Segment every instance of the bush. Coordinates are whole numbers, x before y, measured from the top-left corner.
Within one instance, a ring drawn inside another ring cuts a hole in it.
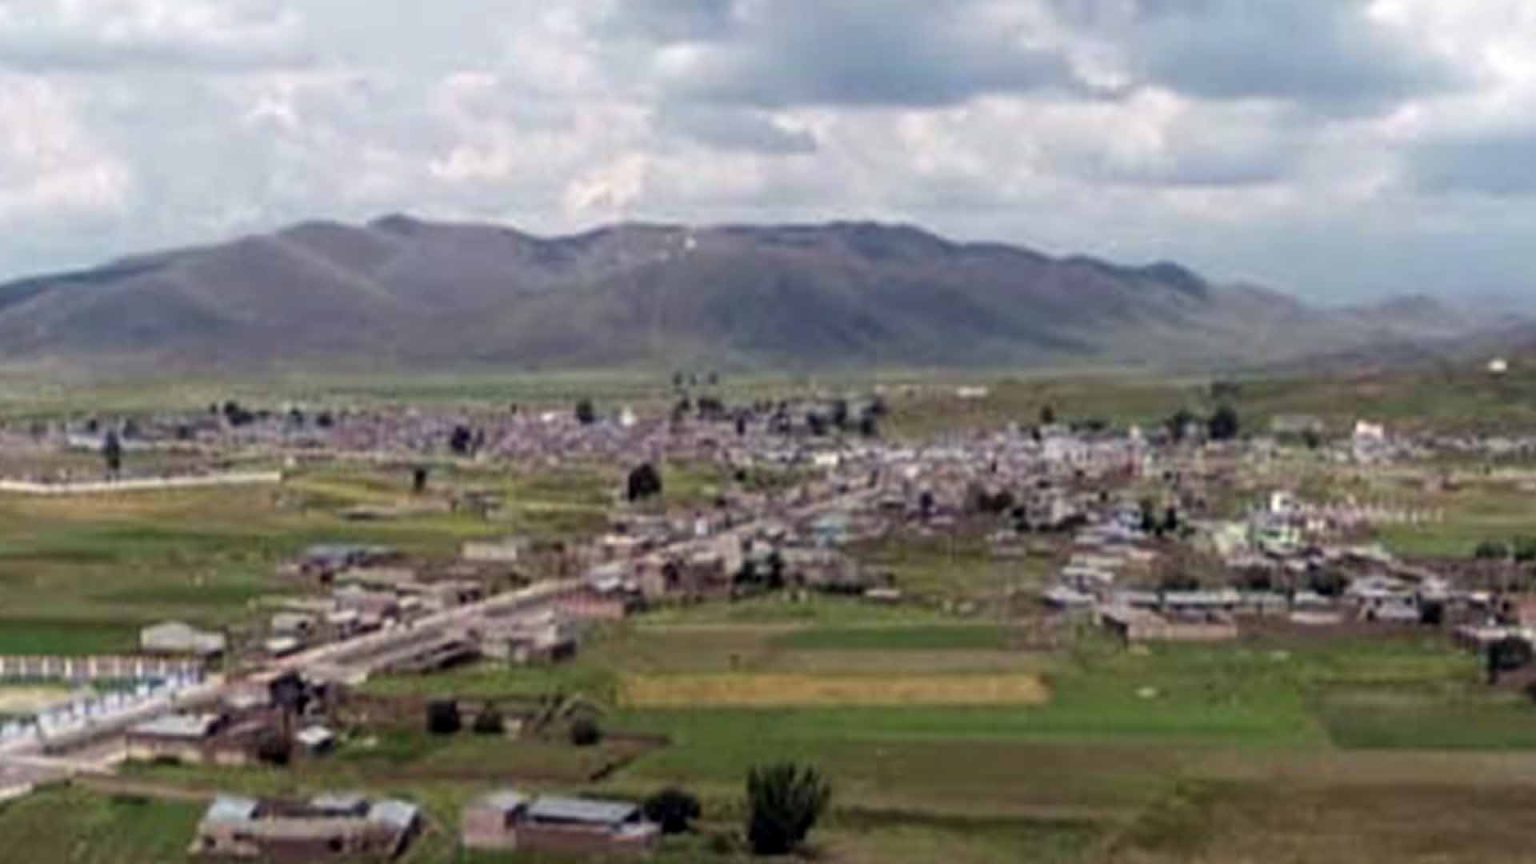
[[[754,853],[760,855],[780,855],[789,853],[799,846],[824,811],[830,799],[830,786],[815,767],[788,762],[752,768],[747,779],[748,839]]]
[[[428,733],[436,735],[452,735],[458,733],[462,728],[462,720],[457,702],[450,700],[435,700],[427,704],[426,713],[426,725]]]
[[[661,494],[663,489],[662,482],[659,472],[651,463],[647,462],[638,466],[630,472],[627,478],[625,494],[626,500],[633,502],[644,500]]]
[[[699,818],[702,812],[700,802],[696,796],[675,787],[668,787],[657,792],[643,802],[643,811],[647,819],[658,824],[664,834],[678,834],[687,832],[691,829],[693,821]]]
[[[1511,554],[1515,561],[1525,563],[1536,561],[1536,538],[1524,536],[1515,539],[1511,546]]]
[[[1235,410],[1230,405],[1220,405],[1207,422],[1208,437],[1213,441],[1220,441],[1229,440],[1237,437],[1240,425],[1238,416]]]
[[[596,720],[590,717],[579,717],[572,722],[569,729],[569,738],[572,745],[579,747],[594,746],[602,740],[603,734],[601,729]]]
[[[486,735],[499,735],[505,733],[505,722],[499,710],[493,705],[486,705],[476,716],[472,726],[472,731],[477,734]]]
[[[1477,544],[1474,553],[1474,558],[1485,560],[1503,560],[1509,557],[1509,547],[1501,541],[1493,540],[1484,540]]]
[[[273,731],[263,735],[257,744],[255,753],[257,760],[264,764],[281,767],[289,764],[292,754],[292,745],[288,738],[279,732]]]

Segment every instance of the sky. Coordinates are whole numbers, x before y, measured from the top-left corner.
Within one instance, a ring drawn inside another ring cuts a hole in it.
[[[0,278],[98,263],[126,253],[212,241],[310,219],[361,221],[397,211],[429,218],[504,222],[538,233],[560,233],[620,219],[705,223],[875,219],[915,223],[958,239],[999,240],[1061,254],[1088,253],[1128,263],[1175,259],[1220,280],[1254,282],[1327,303],[1418,291],[1461,299],[1496,293],[1536,298],[1536,2],[1528,0],[423,0],[0,0]]]

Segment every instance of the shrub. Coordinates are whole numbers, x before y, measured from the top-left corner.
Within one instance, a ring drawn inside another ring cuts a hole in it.
[[[426,713],[426,724],[428,733],[436,735],[454,735],[462,729],[462,720],[457,702],[450,700],[435,700],[427,704]]]
[[[505,722],[499,710],[493,705],[488,704],[477,714],[472,726],[472,731],[477,734],[488,735],[499,735],[505,733]]]
[[[1477,544],[1474,553],[1474,558],[1485,560],[1501,560],[1509,557],[1509,547],[1501,541],[1493,540],[1484,540]]]
[[[596,720],[590,717],[579,717],[572,722],[569,729],[569,739],[574,746],[583,747],[594,746],[602,740],[602,731]]]
[[[664,834],[678,834],[687,832],[691,829],[693,821],[699,818],[702,811],[698,798],[692,794],[675,787],[668,787],[657,792],[644,801],[643,810],[647,819],[658,824]]]
[[[261,763],[280,767],[288,765],[291,759],[292,751],[291,743],[287,737],[277,731],[273,731],[263,735],[257,743],[255,754],[257,758]]]
[[[790,853],[802,842],[825,809],[830,799],[830,786],[822,777],[818,769],[790,762],[754,767],[747,777],[748,839],[754,853],[760,855],[780,855]]]

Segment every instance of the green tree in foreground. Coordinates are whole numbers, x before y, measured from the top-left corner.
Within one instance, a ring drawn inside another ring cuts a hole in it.
[[[760,855],[780,855],[790,853],[802,842],[825,809],[830,799],[831,789],[817,768],[790,762],[753,767],[747,778],[748,839],[754,853]]]

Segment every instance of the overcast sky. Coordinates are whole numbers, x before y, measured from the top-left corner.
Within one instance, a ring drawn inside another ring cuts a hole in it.
[[[1462,297],[1489,291],[1536,295],[1536,1],[1506,0],[0,0],[0,277],[97,262],[128,252],[217,239],[311,218],[363,219],[398,210],[429,217],[503,221],[546,234],[618,219],[706,222],[873,218],[914,222],[958,238],[993,239],[1132,262],[1177,259],[1220,279],[1255,281],[1324,301],[1414,290]]]

